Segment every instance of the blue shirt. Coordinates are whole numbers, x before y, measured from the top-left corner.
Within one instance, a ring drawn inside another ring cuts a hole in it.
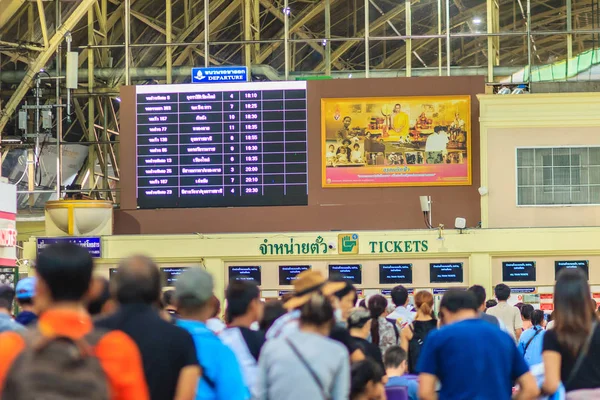
[[[14,321],[13,319],[10,315],[6,314],[0,314],[0,334],[1,332],[12,331],[17,331],[17,332],[26,330],[25,329],[25,327],[19,323]]]
[[[407,388],[409,400],[418,400],[418,384],[416,380],[408,378],[405,376],[394,376],[389,378],[386,387],[390,387],[403,386]]]
[[[541,326],[537,325],[526,330],[522,333],[517,347],[527,363],[530,366],[542,363],[542,356],[543,338],[545,334],[545,330]],[[524,350],[528,342],[529,344],[526,351]],[[535,334],[539,331],[539,334]]]
[[[515,380],[530,370],[510,336],[493,325],[478,318],[474,318],[453,323],[429,333],[422,348],[417,366],[419,372],[434,375],[438,378],[441,384],[439,399],[466,400],[510,400],[512,388]]]
[[[196,400],[246,400],[250,398],[249,389],[245,386],[240,367],[234,354],[212,331],[208,329],[204,323],[196,321],[178,319],[176,324],[188,331],[191,335],[195,344],[198,360],[202,370],[202,377],[199,383],[196,396]]]

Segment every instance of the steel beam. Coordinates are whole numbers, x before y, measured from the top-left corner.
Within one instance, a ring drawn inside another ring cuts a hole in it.
[[[49,41],[47,48],[37,56],[33,62],[31,63],[23,81],[21,82],[13,95],[6,104],[5,108],[0,115],[0,132],[3,131],[10,118],[15,111],[18,105],[29,89],[36,74],[44,67],[51,57],[55,54],[56,50],[64,38],[66,32],[73,30],[75,26],[85,15],[89,8],[93,5],[96,0],[82,0],[65,21],[62,26],[58,28],[53,36]]]

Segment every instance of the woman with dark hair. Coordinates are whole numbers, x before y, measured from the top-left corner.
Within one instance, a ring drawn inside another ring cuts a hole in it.
[[[543,338],[545,334],[545,331],[542,325],[544,321],[544,312],[541,310],[534,310],[530,316],[531,327],[525,330],[520,337],[517,347],[527,363],[530,367],[542,363],[542,352]],[[522,312],[526,307],[524,306]]]
[[[344,288],[334,293],[331,299],[335,309],[336,322],[340,323],[341,321],[345,325],[350,313],[354,307],[357,300],[357,291],[354,285],[346,281],[343,281],[345,284]],[[334,278],[335,279],[331,279],[332,283],[338,281]]]
[[[393,345],[397,345],[398,343],[396,332],[392,323],[386,320],[383,315],[386,310],[387,304],[387,299],[381,295],[372,295],[368,301],[368,309],[371,315],[372,320],[371,327],[371,339],[373,344],[378,345],[383,355],[386,349]]]
[[[351,387],[350,400],[386,400],[385,389],[383,379],[385,374],[382,368],[372,360],[368,359],[352,364],[351,375]]]
[[[315,399],[348,400],[350,386],[349,357],[346,348],[339,343],[328,338],[334,322],[334,308],[326,297],[319,293],[313,293],[312,295],[299,298],[297,302],[300,310],[300,329],[286,336],[268,340],[262,349],[259,360],[259,371],[253,399],[259,400],[274,399],[280,400],[295,399]]]
[[[419,291],[414,298],[417,311],[414,321],[402,329],[401,334],[401,346],[408,355],[408,373],[417,374],[416,367],[422,345],[429,333],[437,328],[438,321],[432,317],[434,299],[432,294],[427,291]]]
[[[380,347],[368,341],[367,338],[370,334],[372,321],[370,313],[368,310],[357,308],[352,311],[348,319],[348,327],[353,343],[362,350],[366,357],[376,361],[384,369],[382,355]]]
[[[559,275],[554,290],[554,296],[555,324],[553,329],[546,331],[543,343],[543,356],[545,378],[542,387],[543,393],[554,394],[562,381],[567,392],[567,399],[595,399],[600,398],[600,336],[600,329],[597,329],[597,319],[594,310],[590,304],[591,292],[585,274],[579,270],[564,270]]]

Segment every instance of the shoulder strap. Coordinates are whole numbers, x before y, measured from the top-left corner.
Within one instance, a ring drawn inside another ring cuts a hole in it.
[[[576,376],[582,365],[584,360],[587,355],[589,348],[597,326],[597,321],[594,321],[591,328],[590,332],[584,344],[581,349],[571,372],[565,384],[565,387],[569,385],[573,380]]]
[[[542,328],[535,330],[535,333],[528,341],[525,345],[524,350],[524,354],[526,354],[528,348],[531,343],[534,339],[543,329]]]
[[[328,400],[332,398],[326,391],[323,384],[314,370],[313,370],[294,344],[288,339],[290,338],[285,338],[285,340],[297,357],[301,362],[310,374],[313,379],[317,384],[320,390],[324,400]]]

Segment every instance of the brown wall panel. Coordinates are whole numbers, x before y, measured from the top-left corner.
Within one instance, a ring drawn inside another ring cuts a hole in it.
[[[308,145],[309,205],[301,207],[268,207],[136,210],[135,94],[133,87],[122,87],[120,168],[121,172],[121,209],[115,211],[115,234],[132,234],[244,232],[358,230],[374,230],[424,228],[423,216],[421,212],[418,195],[431,195],[433,200],[433,225],[441,223],[453,227],[455,216],[465,217],[469,226],[475,226],[480,220],[480,203],[477,189],[480,183],[479,162],[479,104],[475,95],[484,92],[484,77],[431,77],[424,78],[358,79],[346,80],[308,81]],[[320,98],[410,96],[471,95],[472,154],[473,184],[469,186],[437,187],[349,188],[322,189],[321,184],[321,149]]]

